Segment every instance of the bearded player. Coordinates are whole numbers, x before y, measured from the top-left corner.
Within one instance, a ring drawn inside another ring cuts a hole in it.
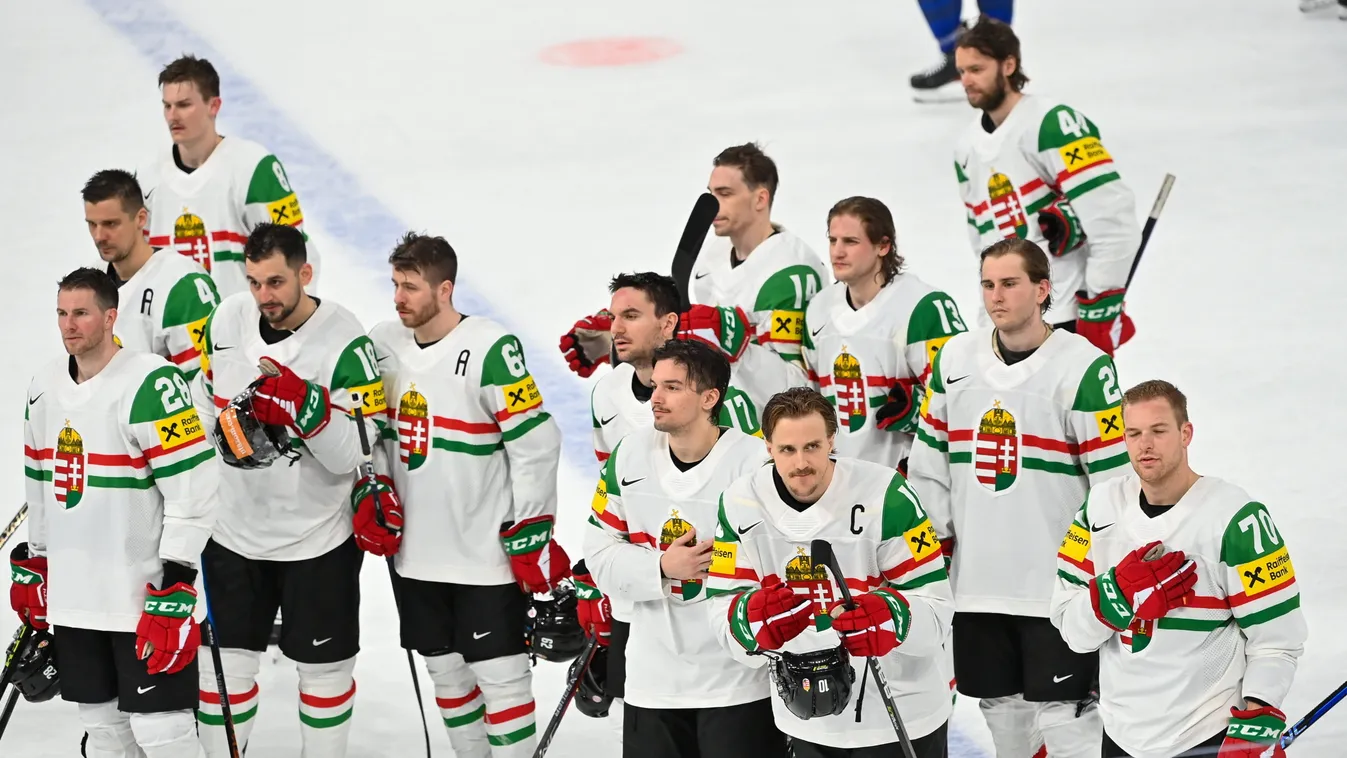
[[[1135,332],[1131,320],[1123,312],[1127,279],[1141,239],[1132,192],[1123,182],[1096,126],[1075,108],[1022,92],[1029,79],[1024,73],[1019,40],[1007,24],[985,18],[960,37],[954,54],[969,104],[980,111],[955,148],[955,166],[960,192],[966,205],[969,234],[974,252],[1006,238],[1030,239],[1051,254],[1053,293],[1045,320],[1059,330],[1075,331],[1109,355]]]
[[[820,258],[797,236],[772,222],[770,215],[779,180],[776,164],[754,143],[725,148],[714,160],[708,190],[720,203],[713,225],[715,236],[729,240],[729,250],[718,244],[700,255],[693,270],[692,299],[699,304],[679,316],[678,336],[699,339],[724,352],[733,365],[746,357],[750,365],[761,365],[757,351],[767,351],[797,367],[801,366],[801,340],[805,306],[821,288],[826,276]],[[561,352],[573,371],[585,378],[610,357],[612,313],[602,311],[577,322],[561,340]],[[802,368],[787,386],[806,384]]]
[[[852,458],[831,456],[838,424],[835,411],[823,396],[810,388],[795,388],[776,395],[764,409],[763,428],[772,463],[737,481],[722,495],[707,591],[717,605],[712,615],[722,643],[741,662],[759,668],[772,657],[813,656],[821,670],[846,678],[846,666],[857,668],[853,697],[859,705],[840,704],[831,713],[799,715],[799,703],[826,694],[807,680],[788,692],[790,703],[774,698],[776,723],[792,740],[795,758],[878,758],[902,754],[874,677],[860,676],[867,656],[877,658],[919,758],[945,757],[948,719],[952,711],[943,651],[953,609],[950,587],[934,531],[916,495],[901,474],[886,466]],[[811,561],[811,541],[829,540],[844,578]],[[856,607],[845,611],[836,585],[840,580],[848,584]],[[778,689],[785,680],[777,669]]]
[[[219,517],[201,557],[238,740],[244,746],[257,719],[259,657],[266,650],[278,608],[283,614],[278,648],[297,665],[302,756],[312,758],[345,755],[355,692],[353,672],[359,645],[359,573],[363,556],[354,539],[350,501],[356,470],[363,458],[354,416],[353,394],[369,419],[382,419],[385,395],[373,347],[356,317],[340,304],[305,293],[312,276],[302,232],[286,225],[263,224],[254,229],[244,249],[250,292],[226,297],[206,323],[207,370],[201,374],[199,405],[214,429],[217,410],[231,405],[223,421],[250,413],[258,424],[277,429],[293,460],[256,468],[237,450],[223,444]],[[213,662],[202,665],[199,720],[202,740],[211,758],[228,755]],[[362,503],[376,500],[398,521],[396,498],[385,489],[375,492],[359,484],[353,497]]]
[[[453,300],[459,265],[455,251],[445,239],[408,233],[390,255],[398,320],[383,322],[369,332],[390,399],[385,468],[405,505],[405,526],[400,538],[380,528],[372,500],[360,503],[354,519],[363,547],[376,555],[395,555],[395,591],[399,596],[401,645],[424,656],[454,752],[460,758],[512,758],[532,755],[535,747],[535,706],[524,632],[530,593],[549,593],[572,572],[566,554],[553,539],[561,435],[529,370],[519,339],[489,318],[457,312]]]
[[[29,387],[24,425],[26,496],[30,517],[27,541],[11,552],[11,603],[23,622],[42,635],[50,627],[58,650],[62,699],[76,703],[91,755],[196,758],[202,754],[194,722],[199,634],[195,620],[197,562],[211,530],[217,500],[218,460],[207,438],[182,371],[159,356],[121,348],[113,339],[118,315],[116,286],[103,271],[82,267],[60,281],[57,296],[57,320],[68,356],[39,371]]]
[[[1184,394],[1167,381],[1151,380],[1129,389],[1122,397],[1125,442],[1135,476],[1116,477],[1092,489],[1061,543],[1051,618],[1074,651],[1100,651],[1100,711],[1105,730],[1103,758],[1155,758],[1219,753],[1222,758],[1285,758],[1277,742],[1287,724],[1280,708],[1291,686],[1308,632],[1289,551],[1266,506],[1232,483],[1192,471],[1186,453],[1194,435]]]
[[[836,203],[828,214],[829,253],[836,282],[820,292],[808,305],[803,336],[804,357],[811,379],[834,404],[838,417],[837,454],[878,463],[904,472],[931,363],[940,347],[953,335],[967,330],[952,297],[904,270],[904,258],[898,253],[894,221],[886,205],[870,197],[850,197]]]
[[[1051,328],[1042,315],[1049,311],[1052,286],[1047,255],[1033,242],[1015,238],[993,244],[982,253],[982,289],[985,309],[995,326],[953,336],[935,357],[909,466],[912,485],[921,493],[939,538],[947,543],[956,603],[952,640],[958,692],[978,698],[999,758],[1021,758],[1046,745],[1048,755],[1064,758],[1098,757],[1102,732],[1096,708],[1088,702],[1097,669],[1097,654],[1073,652],[1050,622],[1050,599],[1057,572],[1052,557],[1070,521],[1091,488],[1125,471],[1117,373],[1111,358],[1077,334]]]
[[[164,67],[157,79],[162,91],[163,115],[172,140],[170,149],[157,156],[151,166],[140,174],[149,211],[149,242],[155,248],[172,250],[195,261],[210,273],[223,297],[248,291],[244,247],[252,231],[261,223],[275,223],[303,229],[304,216],[297,197],[279,160],[262,146],[236,135],[227,137],[218,133],[215,122],[222,106],[219,75],[209,61],[186,54]],[[307,243],[310,268],[318,266],[317,252],[311,241]],[[307,286],[313,291],[316,285],[316,271]]]
[[[187,258],[167,252],[156,253],[144,236],[148,215],[140,187],[134,176],[122,170],[102,170],[89,179],[82,191],[86,221],[93,240],[119,292],[117,337],[125,347],[159,354],[179,367],[190,382],[200,370],[205,321],[220,299],[214,283],[202,267]]]

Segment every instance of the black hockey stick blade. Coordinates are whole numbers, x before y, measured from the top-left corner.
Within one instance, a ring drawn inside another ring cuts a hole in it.
[[[671,274],[675,281],[680,296],[680,310],[686,311],[691,305],[690,283],[694,266],[705,238],[719,210],[719,201],[709,193],[703,193],[696,201],[678,243],[671,266]]]

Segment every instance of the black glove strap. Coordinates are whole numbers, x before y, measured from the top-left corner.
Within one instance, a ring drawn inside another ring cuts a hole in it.
[[[161,590],[166,589],[178,583],[193,585],[197,576],[197,570],[189,566],[173,561],[163,561],[163,580],[160,587]]]

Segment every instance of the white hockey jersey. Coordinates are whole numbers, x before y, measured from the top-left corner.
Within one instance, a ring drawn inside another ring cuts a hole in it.
[[[625,701],[642,708],[692,708],[732,706],[769,697],[767,672],[738,664],[720,643],[716,627],[708,623],[703,582],[664,579],[659,565],[664,549],[690,530],[695,530],[699,541],[714,537],[720,495],[732,482],[761,467],[768,457],[761,440],[727,428],[707,456],[691,469],[682,472],[672,461],[668,435],[649,427],[632,431],[621,443],[605,465],[596,490],[584,547],[586,564],[599,587],[632,609],[627,619],[631,625],[626,651]]]
[[[1153,519],[1140,508],[1140,481],[1134,476],[1116,477],[1093,488],[1062,540],[1051,616],[1066,642],[1078,652],[1100,651],[1100,713],[1109,736],[1135,758],[1169,758],[1224,730],[1233,706],[1243,707],[1244,698],[1254,698],[1280,708],[1290,688],[1307,635],[1295,572],[1288,549],[1265,506],[1238,487],[1214,477],[1201,477],[1178,502]],[[1197,562],[1196,598],[1157,621],[1136,623],[1119,634],[1099,620],[1091,604],[1089,582],[1113,568],[1130,552],[1155,540]]]
[[[29,509],[29,540],[31,552],[48,556],[48,621],[53,625],[119,632],[135,632],[144,607],[147,583],[160,586],[163,560],[195,566],[210,534],[215,511],[219,463],[182,372],[157,355],[122,349],[96,376],[77,384],[72,378],[73,357],[48,363],[33,379],[28,390],[24,429],[26,499]]]
[[[190,173],[183,171],[174,157],[173,145],[164,148],[149,169],[138,174],[150,214],[149,241],[152,246],[177,252],[197,262],[213,277],[223,297],[248,291],[242,251],[250,233],[258,224],[269,222],[289,225],[303,230],[304,217],[299,201],[279,160],[261,145],[239,137],[223,138],[205,162]],[[317,252],[311,241],[307,246],[308,261],[318,269]]]
[[[1096,126],[1077,110],[1038,96],[1024,95],[1001,125],[989,134],[983,127],[980,111],[958,142],[955,152],[955,169],[966,210],[970,238],[975,254],[1000,239],[1019,236],[1048,249],[1035,216],[1056,198],[1064,198],[1076,212],[1086,239],[1081,247],[1060,257],[1051,256],[1052,304],[1044,319],[1053,324],[1076,321],[1076,291],[1083,290],[1092,295],[1124,287],[1130,267],[1141,240],[1133,193],[1123,182]],[[980,323],[987,325],[985,312],[980,312]]]
[[[931,360],[951,335],[967,330],[952,298],[911,274],[900,274],[861,309],[854,309],[847,299],[847,286],[840,281],[826,288],[811,301],[806,311],[803,352],[810,379],[837,409],[839,427],[834,446],[838,455],[858,458],[895,468],[908,456],[916,426],[916,409],[922,401]],[[888,394],[895,385],[902,385],[915,406],[909,420],[880,431],[876,425],[876,412],[889,401]]]
[[[190,382],[200,370],[205,321],[220,300],[216,286],[204,269],[190,259],[159,250],[129,280],[119,283],[118,315],[114,331],[124,347],[160,355],[179,367]],[[109,274],[117,281],[115,271],[109,267]]]
[[[909,734],[914,738],[928,735],[947,721],[952,713],[951,682],[944,647],[955,611],[940,547],[933,528],[914,491],[894,469],[858,459],[838,458],[829,488],[818,501],[799,512],[786,502],[775,466],[764,466],[734,483],[723,495],[707,592],[712,599],[710,622],[716,626],[723,643],[739,662],[758,667],[767,664],[765,656],[748,654],[758,648],[745,617],[744,593],[780,581],[798,593],[816,598],[815,625],[784,645],[785,652],[811,652],[841,645],[828,612],[842,600],[835,579],[825,567],[813,565],[810,553],[812,539],[829,540],[851,593],[865,593],[885,586],[898,591],[908,602],[912,622],[905,642],[879,661]],[[772,698],[777,727],[790,736],[831,747],[854,748],[894,743],[896,739],[874,677],[866,677],[861,723],[856,724],[853,707],[838,715],[802,721],[788,711],[780,698]],[[860,697],[862,659],[852,659],[857,676],[851,698]]]
[[[951,575],[959,610],[1047,618],[1056,572],[1053,556],[1068,525],[1091,486],[1128,470],[1116,370],[1111,359],[1080,336],[1056,329],[1030,357],[1008,366],[994,352],[994,329],[986,328],[952,337],[936,355],[908,468],[912,486],[920,492],[940,539],[956,538]]]
[[[390,399],[384,436],[389,467],[404,508],[405,527],[395,566],[401,576],[428,581],[474,585],[511,584],[515,579],[499,536],[503,523],[556,513],[560,434],[527,367],[520,341],[499,324],[480,316],[467,317],[439,342],[421,349],[412,332],[398,321],[382,322],[369,332]]]
[[[373,419],[382,417],[385,407],[384,389],[373,347],[356,317],[341,305],[324,299],[303,325],[278,343],[267,344],[259,329],[262,317],[250,292],[226,297],[206,323],[207,370],[201,374],[199,407],[213,430],[216,412],[260,376],[259,358],[270,357],[300,377],[328,388],[332,418],[322,432],[304,441],[292,434],[290,443],[300,455],[293,463],[281,459],[265,469],[247,470],[221,466],[221,504],[213,539],[229,550],[254,560],[299,561],[327,553],[352,536],[352,513],[349,498],[362,457],[351,397],[360,396],[371,443],[378,437]]]
[[[750,343],[745,354],[766,347],[796,365],[800,365],[804,315],[807,304],[829,279],[821,258],[792,232],[777,227],[776,233],[766,239],[741,262],[735,265],[735,253],[726,241],[711,242],[698,258],[693,270],[692,294],[694,302],[722,307],[743,309],[756,332],[756,343]],[[792,386],[805,384],[801,376]]]

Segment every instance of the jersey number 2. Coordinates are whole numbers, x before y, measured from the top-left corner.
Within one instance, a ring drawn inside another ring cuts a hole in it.
[[[190,404],[190,393],[185,380],[181,374],[175,372],[171,379],[167,376],[162,376],[155,381],[154,387],[160,394],[161,400],[165,413],[173,414]]]

